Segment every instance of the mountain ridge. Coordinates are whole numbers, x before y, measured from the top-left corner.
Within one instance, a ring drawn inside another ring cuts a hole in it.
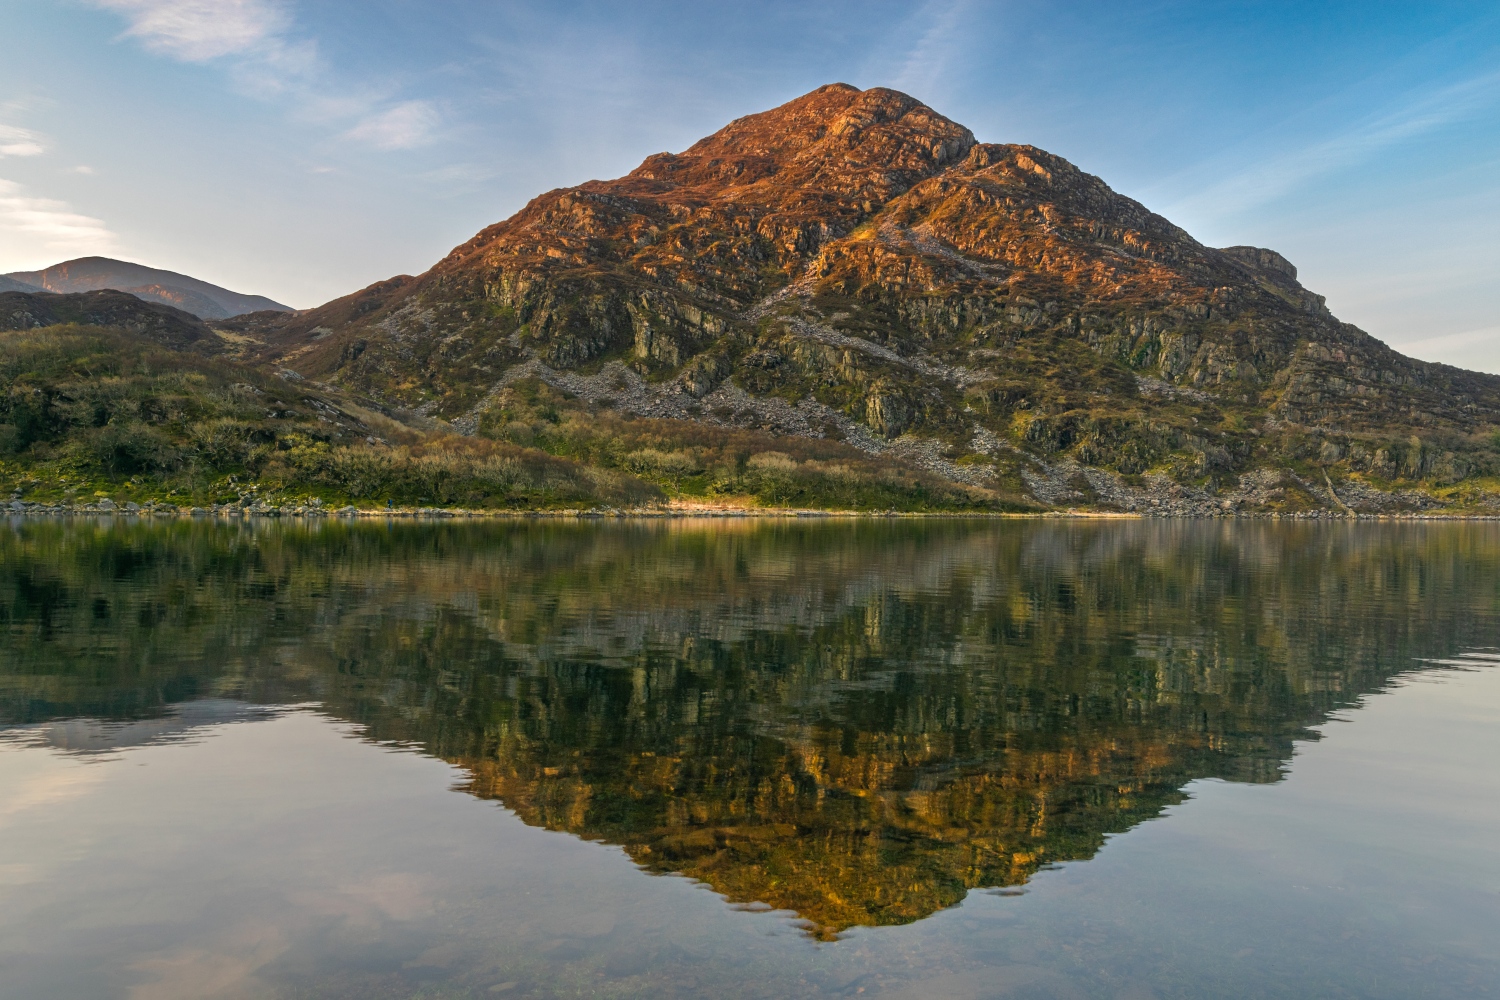
[[[1064,159],[1029,145],[988,143],[905,93],[835,84],[728,125],[679,153],[654,153],[626,176],[548,191],[457,247],[422,275],[399,275],[307,311],[262,310],[208,321],[119,292],[0,294],[6,340],[43,362],[53,341],[69,367],[0,396],[0,440],[37,484],[79,462],[117,476],[114,423],[144,442],[161,422],[162,446],[134,461],[136,493],[154,488],[139,472],[215,497],[268,475],[288,491],[336,481],[342,497],[451,503],[460,496],[500,507],[610,504],[625,496],[735,507],[994,512],[1068,509],[1185,515],[1500,512],[1500,377],[1409,359],[1333,315],[1282,254],[1252,246],[1213,248]],[[113,327],[171,349],[214,355],[215,370],[279,379],[278,399],[306,391],[310,415],[336,397],[395,422],[385,437],[285,421],[182,381],[183,403],[163,408],[162,360],[128,376],[131,388],[100,409],[86,354],[98,348],[121,373],[147,353],[133,340],[89,340],[85,327]],[[196,410],[224,415],[206,437],[185,414]]]
[[[11,272],[0,279],[30,287],[11,288],[0,286],[0,291],[44,291],[58,293],[89,292],[110,289],[126,292],[144,300],[175,307],[204,319],[222,319],[241,314],[259,311],[292,312],[291,308],[264,296],[243,294],[179,273],[109,258],[93,256],[66,261],[40,270]]]
[[[1350,483],[1348,501],[1384,510],[1408,487],[1444,488],[1491,478],[1500,466],[1490,439],[1500,421],[1500,378],[1410,359],[1332,314],[1282,255],[1262,247],[1213,248],[1069,162],[1034,146],[988,143],[905,93],[833,83],[769,111],[740,118],[680,153],[655,153],[625,177],[548,191],[455,249],[421,276],[398,276],[298,315],[243,317],[230,325],[262,343],[258,358],[451,421],[465,433],[505,433],[491,414],[517,415],[512,386],[539,380],[572,408],[846,441],[871,454],[898,455],[960,483],[1027,494],[1045,505],[1145,510],[1295,503],[1347,509],[1333,483]]]

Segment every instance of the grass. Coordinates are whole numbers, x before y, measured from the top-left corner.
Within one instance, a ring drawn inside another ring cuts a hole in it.
[[[491,439],[535,448],[603,470],[625,472],[658,486],[669,496],[708,501],[748,499],[761,506],[856,511],[1022,511],[1037,508],[1019,495],[962,485],[900,461],[871,456],[839,442],[788,436],[680,420],[625,417],[608,410],[593,409],[534,378],[509,385],[480,419],[479,434]]]
[[[256,372],[233,362],[173,351],[127,332],[90,327],[63,326],[0,334],[0,485],[23,493],[28,500],[86,502],[105,495],[120,502],[154,500],[190,505],[230,502],[250,493],[274,502],[317,496],[328,502],[531,509],[603,505],[630,506],[660,501],[660,489],[627,473],[591,469],[533,448],[418,430],[338,396]]]
[[[62,326],[0,334],[0,485],[38,502],[155,501],[187,506],[234,502],[249,495],[274,505],[318,498],[328,505],[461,507],[475,509],[541,509],[647,506],[677,497],[775,507],[861,511],[993,511],[1034,509],[1020,497],[964,486],[901,462],[868,456],[847,445],[681,421],[624,418],[608,411],[596,412],[534,380],[513,385],[485,415],[477,438],[413,426],[310,384],[273,377],[227,359],[173,351],[129,332],[91,327]]]
[[[964,485],[896,458],[868,454],[840,441],[794,437],[683,420],[633,418],[574,399],[534,379],[517,381],[500,393],[481,417],[478,437],[460,437],[438,422],[380,410],[313,383],[276,377],[223,356],[175,350],[127,331],[70,325],[0,333],[0,488],[34,501],[86,503],[98,498],[202,507],[253,496],[275,505],[319,497],[325,504],[518,510],[643,507],[672,498],[763,507],[875,512],[1021,512],[1041,509],[1024,492],[1017,469],[952,448],[958,465],[989,464],[998,477],[990,489]],[[1421,489],[1462,510],[1489,510],[1500,495],[1500,433],[1432,432],[1422,439],[1314,432],[1287,426],[1273,434],[1230,433],[1219,448],[1194,428],[1222,416],[1195,405],[1152,417],[1076,413],[995,415],[998,433],[1024,445],[1046,437],[1054,459],[1065,455],[1127,475],[1158,472],[1182,482],[1229,486],[1245,468],[1268,464],[1293,468],[1308,481],[1362,479],[1381,489]],[[998,390],[975,403],[1008,403],[1011,389]]]

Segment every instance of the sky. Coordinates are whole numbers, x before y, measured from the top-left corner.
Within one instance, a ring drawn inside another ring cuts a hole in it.
[[[1065,157],[1214,246],[1251,244],[1279,250],[1337,315],[1415,357],[1500,373],[1500,2],[1065,2],[994,0],[503,2],[492,0],[4,0],[0,95],[0,273],[98,253],[187,274],[306,308],[398,273],[420,273],[474,234],[548,189],[624,174],[653,152],[681,150],[736,117],[769,108],[831,81],[901,89],[972,129],[981,141],[1030,143]]]

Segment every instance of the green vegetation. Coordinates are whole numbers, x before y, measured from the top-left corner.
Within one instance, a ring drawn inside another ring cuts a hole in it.
[[[1009,382],[979,383],[965,397],[970,417],[1011,445],[1011,459],[975,453],[959,442],[930,442],[955,469],[972,469],[981,486],[965,485],[902,457],[871,455],[839,440],[804,438],[688,420],[632,417],[527,377],[505,387],[480,411],[476,437],[461,437],[436,420],[356,402],[342,392],[294,376],[276,376],[228,356],[206,331],[187,350],[174,340],[118,328],[59,325],[0,333],[0,488],[31,502],[85,504],[101,499],[199,506],[249,501],[278,506],[319,498],[324,504],[510,510],[638,508],[672,500],[731,506],[877,512],[1018,512],[1038,510],[1019,474],[1028,451],[1114,470],[1139,489],[1151,474],[1211,492],[1244,489],[1245,474],[1264,463],[1282,478],[1256,487],[1247,509],[1289,512],[1327,507],[1326,482],[1354,505],[1396,490],[1457,512],[1489,512],[1500,497],[1500,434],[1429,430],[1425,437],[1321,432],[1288,426],[1255,434],[1246,429],[1245,409],[1194,398],[1160,398],[1128,417],[1089,411],[1082,389],[1045,407],[1020,351]],[[1110,506],[1079,479],[1072,504]]]
[[[194,505],[230,502],[250,493],[271,503],[315,496],[329,502],[420,504],[482,508],[537,508],[643,504],[661,496],[655,488],[627,474],[593,470],[533,449],[421,430],[303,383],[268,376],[231,361],[175,350],[123,330],[69,325],[0,334],[0,486],[21,491],[28,500],[85,503],[97,497]]]
[[[484,416],[478,437],[464,438],[409,414],[388,415],[308,382],[271,376],[227,358],[176,350],[126,330],[66,325],[0,334],[0,488],[20,492],[27,501],[87,503],[99,498],[205,506],[251,498],[275,505],[317,497],[327,504],[430,506],[499,509],[638,507],[676,497],[775,507],[878,511],[984,511],[1032,509],[1024,500],[960,485],[900,462],[875,459],[843,444],[667,420],[633,420],[590,408],[532,379],[512,386]]]
[[[502,391],[480,420],[479,433],[489,438],[535,448],[598,468],[627,472],[655,484],[674,497],[711,502],[739,502],[775,507],[861,511],[1021,511],[1038,509],[1019,495],[962,485],[896,460],[883,460],[836,441],[786,436],[680,420],[623,417],[609,410],[589,406],[533,378],[517,381]]]

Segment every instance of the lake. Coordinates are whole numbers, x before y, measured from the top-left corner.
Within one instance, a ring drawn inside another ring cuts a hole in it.
[[[789,519],[272,522],[114,518],[8,520],[0,540],[0,998],[950,997],[955,998],[1496,997],[1500,986],[1500,526],[1490,522]]]

